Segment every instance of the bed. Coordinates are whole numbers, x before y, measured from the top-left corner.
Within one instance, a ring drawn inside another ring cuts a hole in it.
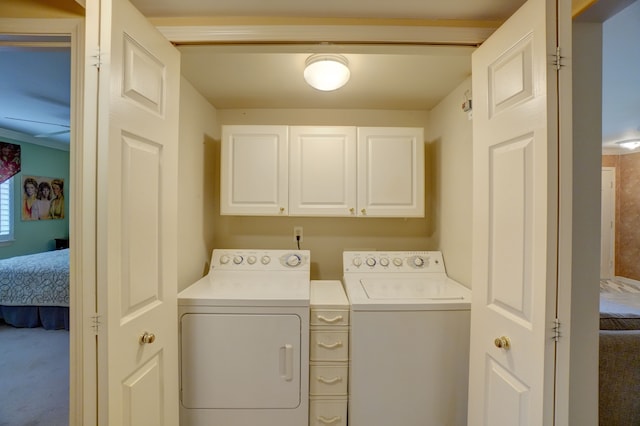
[[[640,425],[640,292],[601,292],[600,298],[599,387],[599,426],[635,426]]]
[[[0,320],[16,327],[42,327],[46,329],[69,329],[69,249],[63,249],[34,254],[19,256],[0,260]]]

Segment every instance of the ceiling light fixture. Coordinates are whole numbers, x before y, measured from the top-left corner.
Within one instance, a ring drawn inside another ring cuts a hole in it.
[[[307,58],[304,73],[304,78],[309,85],[318,90],[325,91],[332,91],[338,89],[346,84],[350,77],[350,71],[348,67],[348,61],[343,55],[327,54],[315,54]]]
[[[625,140],[615,143],[621,147],[631,150],[633,150],[639,147],[640,147],[640,139],[628,139],[630,140]]]

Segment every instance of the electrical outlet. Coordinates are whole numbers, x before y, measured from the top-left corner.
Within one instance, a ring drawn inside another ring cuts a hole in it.
[[[295,226],[293,230],[294,237],[294,241],[297,242],[302,242],[303,240],[303,227],[301,226]]]

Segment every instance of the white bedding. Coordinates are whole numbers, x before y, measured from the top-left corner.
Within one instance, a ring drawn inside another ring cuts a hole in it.
[[[65,249],[14,257],[0,260],[0,305],[9,306],[50,306],[69,307],[69,249]]]

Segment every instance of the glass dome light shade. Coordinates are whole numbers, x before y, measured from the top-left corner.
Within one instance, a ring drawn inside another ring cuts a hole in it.
[[[633,150],[639,147],[640,147],[640,139],[628,139],[630,140],[626,140],[618,142],[617,143],[618,145],[626,149]]]
[[[350,71],[348,67],[348,62],[346,58],[340,55],[335,55],[317,54],[309,57],[306,62],[306,66],[304,72],[304,77],[306,82],[315,89],[323,91],[330,91],[335,90],[345,85],[348,81],[350,77]]]

